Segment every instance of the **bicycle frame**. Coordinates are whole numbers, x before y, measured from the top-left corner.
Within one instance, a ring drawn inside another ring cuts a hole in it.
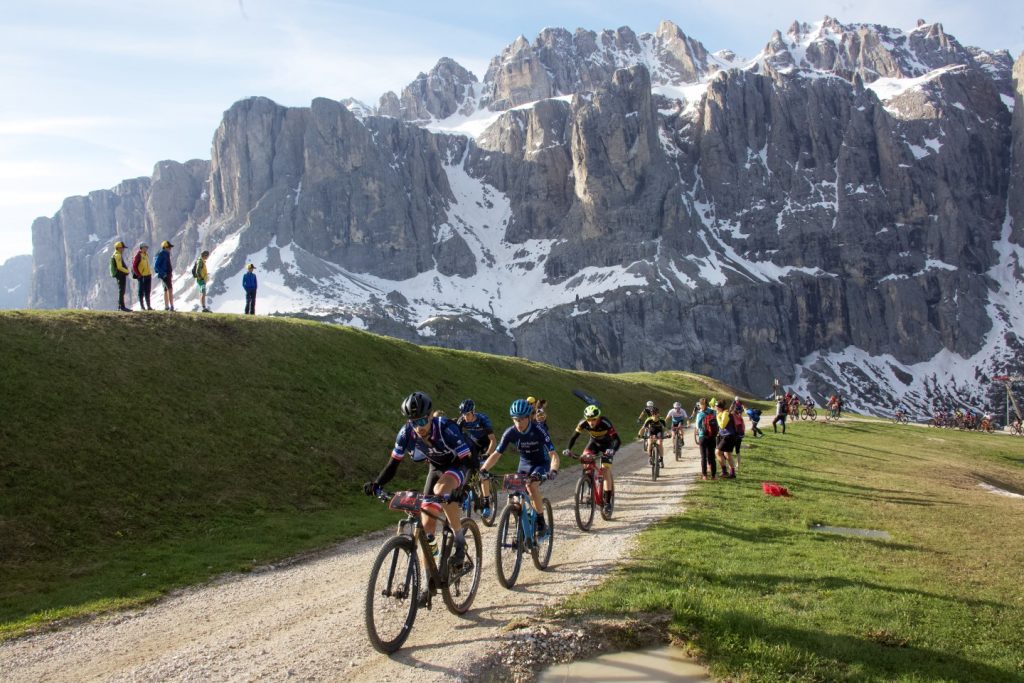
[[[444,513],[436,514],[425,508],[424,504],[443,504],[450,501],[450,496],[426,496],[410,491],[391,493],[382,491],[378,498],[388,503],[389,508],[406,514],[407,518],[398,523],[397,535],[407,535],[414,539],[425,560],[424,567],[427,575],[429,596],[426,607],[431,607],[433,597],[441,587],[447,584],[449,575],[448,562],[454,542],[454,533]],[[441,523],[441,540],[436,560],[422,525],[421,513]],[[392,566],[389,582],[394,579]]]

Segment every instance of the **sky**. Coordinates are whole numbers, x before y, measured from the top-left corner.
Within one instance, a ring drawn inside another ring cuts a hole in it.
[[[31,253],[31,223],[36,217],[56,214],[64,198],[114,186],[124,179],[151,175],[156,161],[210,158],[210,143],[224,111],[240,99],[260,94],[286,106],[307,106],[314,97],[356,98],[373,105],[388,90],[398,91],[444,56],[454,59],[482,79],[490,59],[521,34],[532,41],[543,27],[595,30],[628,26],[638,33],[654,32],[661,20],[669,19],[711,51],[727,48],[746,58],[757,54],[775,29],[785,31],[794,19],[814,23],[827,14],[845,23],[871,22],[910,30],[919,18],[939,22],[962,43],[989,49],[1008,49],[1015,58],[1024,50],[1024,3],[1019,0],[900,0],[840,0],[836,2],[737,0],[715,4],[691,1],[556,0],[393,2],[326,0],[6,0],[0,29],[0,264],[13,255]]]

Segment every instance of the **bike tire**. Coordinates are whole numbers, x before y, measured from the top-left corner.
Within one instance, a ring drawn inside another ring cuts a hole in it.
[[[651,475],[652,481],[657,481],[660,472],[659,459],[657,455],[657,448],[652,447],[650,455],[651,469]]]
[[[675,440],[674,453],[676,461],[682,461],[682,448],[683,444],[682,437],[680,437]]]
[[[508,589],[514,586],[521,568],[523,549],[523,541],[518,510],[509,502],[503,510],[498,524],[495,545],[496,557],[495,566],[498,580],[501,586]]]
[[[475,597],[480,583],[482,570],[482,540],[479,528],[473,519],[463,518],[461,522],[466,541],[466,550],[467,556],[474,564],[472,571],[453,581],[449,580],[442,586],[442,597],[446,606],[451,613],[458,615],[464,614],[470,607]]]
[[[596,504],[594,497],[594,487],[593,482],[588,476],[581,476],[577,483],[575,491],[575,517],[578,528],[583,531],[589,531],[592,525],[594,519]]]
[[[420,583],[419,560],[414,539],[405,535],[398,535],[387,540],[380,550],[371,568],[365,599],[365,624],[371,645],[379,652],[389,654],[396,652],[404,643],[412,629],[417,614]],[[391,629],[384,629],[387,612],[394,612],[394,616],[402,621],[396,632]],[[384,595],[384,590],[393,590],[396,579],[400,579],[401,587],[398,597]],[[393,600],[395,604],[391,610],[385,600]],[[384,583],[378,583],[382,577]]]
[[[550,501],[545,498],[543,501],[545,519],[547,526],[547,536],[543,538],[538,538],[536,543],[531,549],[531,554],[533,563],[536,568],[541,571],[546,570],[549,565],[554,541],[555,525],[553,519],[553,513]]]

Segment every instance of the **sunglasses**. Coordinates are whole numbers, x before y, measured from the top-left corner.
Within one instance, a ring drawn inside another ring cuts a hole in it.
[[[429,415],[424,417],[413,420],[410,420],[413,426],[417,427],[421,427],[427,425],[430,419]]]

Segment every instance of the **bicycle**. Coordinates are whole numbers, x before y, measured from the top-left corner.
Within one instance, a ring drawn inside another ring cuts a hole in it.
[[[1024,435],[1024,428],[1020,420],[1014,420],[1009,426],[1009,430],[1012,435]]]
[[[575,489],[574,502],[576,523],[580,530],[587,531],[591,528],[594,517],[595,509],[599,509],[602,518],[607,522],[612,519],[614,504],[614,498],[607,511],[604,504],[604,493],[603,489],[604,477],[601,465],[601,455],[585,452],[579,455],[568,451],[567,456],[578,459],[583,467]]]
[[[901,410],[897,410],[894,414],[891,421],[895,424],[908,424],[909,420],[908,416],[905,412]]]
[[[681,425],[673,428],[673,451],[677,462],[682,460],[682,448],[684,444],[684,435],[685,425]]]
[[[815,408],[809,405],[805,405],[800,412],[800,419],[809,419],[813,421],[817,419],[817,413]]]
[[[651,473],[652,481],[657,481],[660,471],[663,466],[663,457],[661,454],[664,448],[659,448],[659,445],[662,440],[661,434],[653,434],[648,437],[648,445],[647,452],[651,469]]]
[[[479,474],[479,470],[474,470],[468,476],[463,491],[462,510],[467,519],[475,511],[479,514],[482,522],[488,527],[494,526],[498,510],[499,492],[493,491],[491,497],[491,505],[488,516],[483,515],[484,508],[483,504],[482,483]]]
[[[440,590],[444,603],[450,612],[457,615],[463,614],[470,608],[479,586],[481,575],[482,544],[479,528],[473,520],[466,518],[461,520],[466,540],[466,563],[458,572],[452,569],[450,561],[454,548],[455,535],[442,511],[439,515],[431,510],[452,499],[448,496],[427,496],[410,490],[392,493],[380,491],[376,497],[394,510],[404,512],[408,518],[399,522],[397,534],[384,543],[372,565],[365,600],[365,623],[371,644],[379,653],[390,654],[401,648],[412,629],[419,607],[431,609],[433,596]],[[441,521],[442,529],[439,553],[436,558],[422,526],[420,513]],[[417,549],[423,554],[428,589],[421,594],[420,560]]]
[[[495,566],[499,583],[508,590],[514,586],[521,568],[523,553],[528,550],[537,569],[543,571],[548,567],[554,542],[554,526],[552,508],[549,500],[543,499],[544,515],[547,527],[542,535],[537,529],[537,514],[533,507],[527,487],[531,479],[538,481],[545,480],[546,476],[519,474],[506,474],[503,480],[503,488],[508,494],[508,501],[501,514],[495,543],[496,559]]]
[[[833,408],[828,410],[825,416],[825,422],[835,422],[839,420],[839,415],[838,410]]]

